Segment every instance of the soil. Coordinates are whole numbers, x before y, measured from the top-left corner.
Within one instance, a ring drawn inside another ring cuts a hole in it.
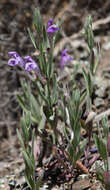
[[[24,176],[23,172],[24,166],[21,153],[21,149],[16,133],[16,129],[20,127],[20,120],[22,112],[20,107],[17,101],[16,94],[22,91],[21,90],[20,79],[22,78],[23,74],[19,69],[15,68],[10,68],[7,64],[9,59],[8,54],[9,51],[17,51],[21,55],[33,55],[34,51],[35,51],[28,34],[27,29],[29,27],[34,31],[32,22],[34,9],[35,7],[39,7],[44,23],[48,23],[47,22],[49,18],[59,19],[62,23],[62,30],[60,38],[56,45],[54,54],[56,63],[59,58],[60,51],[66,47],[69,48],[74,55],[76,60],[82,61],[82,63],[88,61],[88,56],[86,48],[87,47],[84,38],[81,34],[81,31],[84,25],[85,20],[88,15],[92,14],[93,21],[95,40],[96,43],[100,43],[101,49],[101,55],[99,67],[97,73],[97,82],[96,86],[99,90],[96,94],[94,100],[94,105],[96,106],[98,114],[103,112],[109,109],[110,103],[110,97],[109,93],[110,89],[110,62],[109,64],[110,56],[110,16],[109,12],[110,8],[110,1],[108,0],[103,1],[101,0],[94,1],[90,0],[85,1],[81,0],[74,1],[70,0],[59,1],[57,0],[53,1],[49,0],[29,0],[25,1],[11,0],[0,0],[0,69],[0,137],[1,141],[0,146],[0,190],[10,190],[9,181],[16,182],[18,186],[24,182]],[[72,189],[76,190],[93,189],[103,189],[102,185],[97,181],[94,186],[94,180],[89,180],[84,178],[84,179],[78,181],[70,187]],[[66,189],[66,185],[62,182],[55,185],[49,189]],[[102,92],[101,89],[104,88],[104,96],[101,96]],[[54,174],[55,171],[52,170]]]

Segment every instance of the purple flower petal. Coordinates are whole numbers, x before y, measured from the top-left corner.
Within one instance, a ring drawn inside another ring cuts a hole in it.
[[[47,28],[47,33],[54,33],[60,29],[54,24],[52,25],[51,26]]]
[[[51,17],[48,21],[47,28],[49,28],[52,24],[53,26],[53,19]]]
[[[65,67],[63,66],[69,62],[69,61],[73,60],[73,57],[71,56],[67,53],[67,49],[64,49],[61,53],[60,66],[61,70]]]
[[[90,152],[93,153],[97,152],[99,150],[95,147],[91,148],[90,147]]]
[[[53,23],[53,19],[52,18],[48,20],[47,29],[48,30],[46,30],[48,34],[53,36],[54,33],[60,29]]]
[[[67,54],[67,49],[64,49],[61,53],[62,56],[66,56]]]
[[[25,63],[21,56],[18,56],[20,55],[16,52],[8,52],[8,55],[14,57],[15,61],[16,59],[17,64],[18,64],[22,67],[24,67]],[[16,65],[16,64],[15,63],[15,65]]]
[[[29,62],[25,64],[25,70],[27,71],[31,71],[37,68],[37,67],[36,63],[32,62]]]
[[[22,57],[18,56],[20,57],[17,57],[17,59],[19,63],[20,66],[24,68],[25,67],[25,63]]]
[[[26,62],[35,62],[32,58],[31,56],[25,56],[24,59]]]
[[[16,52],[8,52],[9,57],[10,56],[13,56],[15,58],[19,57],[19,54]]]
[[[14,59],[16,58],[11,58],[10,60],[9,58],[8,65],[13,66],[17,65],[19,63],[18,60]]]
[[[40,74],[40,70],[37,63],[33,60],[31,56],[25,56],[24,59],[26,63],[25,66],[25,70],[27,71],[31,71],[36,69],[39,74]]]

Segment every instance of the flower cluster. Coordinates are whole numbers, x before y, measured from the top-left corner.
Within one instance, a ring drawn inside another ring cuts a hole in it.
[[[29,56],[25,56],[23,59],[17,52],[8,52],[8,55],[12,57],[12,58],[9,59],[8,63],[9,64],[7,65],[14,66],[18,65],[23,68],[27,71],[30,72],[28,71],[36,70],[39,74],[40,72],[40,70],[38,64],[32,59],[33,58]],[[65,64],[66,64],[73,59],[67,52],[67,49],[64,49],[61,53],[60,67],[62,71],[63,67],[64,69]],[[55,32],[56,32],[60,29],[53,23],[53,19],[52,18],[48,20],[47,26],[47,30],[46,30],[49,36],[50,38],[50,36],[53,37]]]
[[[23,68],[27,71],[31,71],[36,69],[39,73],[40,71],[38,65],[32,58],[33,57],[27,56],[26,55],[23,59],[17,52],[8,52],[8,55],[13,57],[9,59],[8,64],[8,65],[13,66],[19,65],[19,66]]]

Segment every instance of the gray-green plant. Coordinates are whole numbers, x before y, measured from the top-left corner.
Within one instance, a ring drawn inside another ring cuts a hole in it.
[[[35,9],[34,20],[34,25],[36,33],[36,37],[30,29],[28,29],[29,34],[34,47],[37,54],[37,62],[33,60],[30,56],[25,56],[23,59],[17,52],[9,52],[9,55],[13,57],[9,60],[8,65],[13,66],[18,65],[24,70],[29,78],[29,80],[21,81],[22,91],[22,95],[18,95],[17,97],[23,111],[22,124],[22,136],[18,129],[17,131],[18,137],[20,141],[22,148],[22,154],[24,159],[25,167],[25,178],[29,186],[32,190],[36,190],[40,188],[41,179],[35,180],[35,169],[36,167],[34,155],[34,143],[35,131],[31,128],[34,123],[37,127],[38,132],[42,137],[42,129],[45,129],[46,122],[52,131],[51,146],[55,146],[60,145],[64,143],[61,139],[65,138],[67,142],[67,145],[64,151],[67,153],[70,164],[74,167],[77,160],[79,160],[84,153],[85,148],[87,144],[87,140],[81,140],[81,127],[83,127],[81,123],[81,118],[83,102],[86,102],[87,106],[87,111],[90,112],[92,108],[91,107],[91,100],[93,89],[93,77],[95,73],[98,62],[98,57],[95,61],[94,54],[94,37],[92,29],[92,21],[90,15],[87,19],[86,23],[84,27],[85,32],[84,33],[88,44],[90,56],[90,62],[88,71],[83,68],[83,75],[85,80],[85,84],[86,90],[82,93],[75,83],[75,76],[77,73],[78,65],[75,66],[72,72],[70,79],[67,83],[67,85],[64,84],[62,80],[58,80],[56,69],[54,62],[54,56],[53,54],[55,45],[55,41],[58,40],[58,35],[60,31],[59,24],[54,24],[52,19],[49,20],[47,25],[44,25],[39,11],[38,9]],[[60,73],[62,73],[65,65],[70,61],[72,61],[72,57],[67,53],[67,49],[65,49],[61,52],[60,67]],[[60,118],[63,120],[61,125],[62,132],[57,129]],[[32,143],[31,147],[29,143],[31,139]]]
[[[106,116],[102,118],[102,121],[103,133],[100,132],[100,125],[98,122],[98,135],[94,134],[94,140],[99,152],[102,159],[104,163],[103,169],[100,165],[97,164],[96,167],[97,178],[100,180],[107,190],[110,189],[110,140],[109,131],[108,118]]]
[[[25,113],[23,113],[23,116],[21,120],[22,132],[22,136],[20,133],[18,129],[17,128],[17,133],[20,143],[22,147],[22,154],[24,161],[25,166],[24,175],[27,183],[29,187],[33,190],[39,190],[41,183],[41,178],[40,178],[36,180],[35,177],[35,171],[36,165],[34,155],[34,140],[35,132],[34,128],[31,132],[31,112],[29,111]],[[30,137],[32,141],[32,147],[29,142],[30,142]],[[31,137],[30,135],[31,133]]]

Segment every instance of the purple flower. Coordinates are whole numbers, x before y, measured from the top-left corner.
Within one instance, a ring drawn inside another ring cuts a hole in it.
[[[22,67],[24,67],[24,63],[25,65],[23,58],[22,60],[22,56],[21,58],[17,52],[8,52],[8,55],[13,57],[14,58],[10,58],[8,62],[8,65],[13,66],[17,65],[18,64]]]
[[[25,69],[27,71],[31,71],[35,69],[36,69],[37,66],[35,66],[37,65],[31,62],[27,63],[26,62]]]
[[[47,26],[48,29],[52,24],[53,26],[53,19],[51,17],[48,21]]]
[[[50,34],[54,34],[55,32],[59,30],[59,28],[53,23],[53,19],[52,18],[48,20],[47,28],[47,32],[50,36]]]
[[[10,58],[8,62],[8,65],[13,66],[17,65],[19,63],[18,60],[17,60],[14,58]]]
[[[15,58],[19,57],[19,54],[16,52],[8,52],[9,57],[10,56],[13,56]]]
[[[67,53],[67,49],[64,49],[61,54],[60,65],[61,71],[63,69],[65,64],[66,64],[70,61],[73,60],[73,57],[71,56]]]
[[[26,56],[25,58],[24,56],[25,64],[25,70],[27,71],[31,71],[36,69],[38,73],[39,72],[40,74],[40,70],[37,64],[30,56]]]
[[[13,66],[18,65],[25,69],[26,71],[30,71],[35,70],[40,74],[40,70],[36,62],[29,56],[25,56],[24,58],[20,57],[18,53],[16,52],[9,52],[8,55],[13,57],[14,58],[10,58],[8,62],[8,65]]]
[[[93,153],[97,152],[99,150],[95,147],[91,148],[90,147],[90,152]]]
[[[26,62],[30,62],[34,61],[31,56],[25,56],[24,59]]]

